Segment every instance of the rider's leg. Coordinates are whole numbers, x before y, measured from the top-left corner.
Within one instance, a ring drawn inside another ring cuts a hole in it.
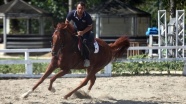
[[[89,59],[90,61],[89,55],[90,57],[90,49],[89,48],[93,46],[94,38],[95,37],[93,33],[94,32],[91,32],[88,34],[83,35],[83,49],[85,61],[84,66],[86,67],[90,66],[90,62]]]
[[[90,61],[89,54],[90,54],[89,49],[87,45],[86,39],[84,39],[83,42],[83,55],[85,60],[84,61],[84,67],[89,67],[90,66],[90,62],[89,59]]]

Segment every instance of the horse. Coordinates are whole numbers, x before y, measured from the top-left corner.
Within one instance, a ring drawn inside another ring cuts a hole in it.
[[[49,76],[56,68],[60,68],[61,70],[55,75],[51,77],[50,82],[48,89],[50,91],[54,92],[55,90],[53,86],[52,85],[55,80],[60,77],[61,77],[70,72],[71,69],[86,69],[87,75],[84,79],[80,84],[80,85],[68,93],[64,96],[64,99],[66,99],[72,95],[75,92],[84,86],[90,81],[90,83],[88,89],[88,93],[91,90],[96,80],[96,73],[98,72],[105,67],[108,63],[117,58],[122,57],[125,52],[127,52],[128,47],[129,49],[130,43],[129,38],[126,36],[122,36],[120,37],[113,43],[108,44],[104,41],[102,39],[96,38],[95,39],[99,46],[99,52],[95,54],[92,50],[90,53],[90,66],[88,67],[84,67],[84,60],[79,49],[78,48],[79,37],[75,35],[74,36],[75,31],[72,25],[63,23],[58,23],[54,32],[52,36],[52,43],[51,50],[52,56],[51,61],[42,77],[39,80],[33,87],[32,89],[22,95],[23,98],[26,98],[31,93]]]

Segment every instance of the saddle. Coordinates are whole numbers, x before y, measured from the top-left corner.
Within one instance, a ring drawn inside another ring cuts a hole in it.
[[[96,40],[93,41],[95,42],[87,42],[86,40],[82,40],[82,38],[80,37],[78,37],[78,48],[81,53],[81,55],[82,55],[87,52],[92,53],[98,53],[99,49],[99,48],[98,44]]]

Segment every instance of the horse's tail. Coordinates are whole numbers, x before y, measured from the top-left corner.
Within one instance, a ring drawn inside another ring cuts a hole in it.
[[[122,57],[125,52],[126,52],[130,45],[130,42],[128,37],[124,36],[123,36],[119,38],[113,43],[109,44],[109,45],[113,51],[114,52],[113,57],[117,58]]]

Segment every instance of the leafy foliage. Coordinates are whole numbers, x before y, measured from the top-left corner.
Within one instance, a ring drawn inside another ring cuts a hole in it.
[[[168,11],[169,14],[170,8],[170,0],[119,0],[127,4],[138,8],[151,14],[151,21],[152,26],[157,26],[157,11],[160,9],[164,9]],[[64,21],[68,12],[68,0],[45,0],[45,2],[36,0],[24,0],[24,1],[41,8],[48,11],[48,12],[53,13],[53,17],[54,23],[55,25],[57,22],[61,22]],[[106,0],[81,0],[87,3],[87,9],[94,7],[99,4],[108,1]],[[174,0],[176,5],[176,9],[180,9],[185,10],[186,8],[186,1],[184,0]],[[72,8],[75,9],[75,4],[80,0],[72,0],[73,4],[72,3]],[[2,1],[0,1],[0,5],[4,4],[4,2]],[[5,0],[8,1],[12,1],[10,0]],[[169,15],[167,15],[168,17],[169,19]]]
[[[154,61],[148,62],[143,61],[137,62],[136,62],[134,58],[134,62],[114,62],[113,64],[113,68],[112,73],[115,75],[125,75],[127,74],[132,75],[149,74],[150,74],[151,71],[154,71],[162,73],[163,71],[167,71],[167,74],[171,74],[170,71],[175,71],[176,74],[176,71],[181,71],[183,70],[184,62],[182,61],[176,61],[168,62],[170,61],[160,62],[152,62]],[[25,65],[23,64],[14,64],[12,65],[0,65],[0,73],[6,74],[9,73],[18,74],[25,73]],[[33,73],[35,74],[39,74],[44,73],[47,68],[48,64],[49,63],[34,63],[33,66]],[[71,73],[82,73],[86,74],[86,70],[82,69],[80,70],[71,70]],[[53,72],[56,73],[61,69],[57,69]]]
[[[21,65],[17,65],[13,64],[14,65],[0,65],[0,73],[6,74],[9,73],[14,73],[12,74],[21,73],[25,73],[25,66],[20,64]]]
[[[116,75],[124,75],[128,74],[133,75],[146,74],[150,74],[152,70],[153,71],[160,72],[161,75],[163,71],[167,71],[167,74],[171,74],[171,71],[175,71],[176,74],[176,71],[182,71],[183,69],[184,62],[182,61],[165,61],[161,62],[157,61],[149,61],[151,62],[143,61],[134,61],[137,59],[142,59],[147,58],[146,55],[135,55],[137,56],[130,57],[131,62],[114,62],[113,64],[113,68],[112,73]]]
[[[30,1],[31,5],[34,5],[38,7],[48,11],[49,12],[53,14],[53,19],[56,21],[63,21],[65,18],[68,11],[68,1],[66,0],[45,0],[45,2],[36,0],[32,0]]]

